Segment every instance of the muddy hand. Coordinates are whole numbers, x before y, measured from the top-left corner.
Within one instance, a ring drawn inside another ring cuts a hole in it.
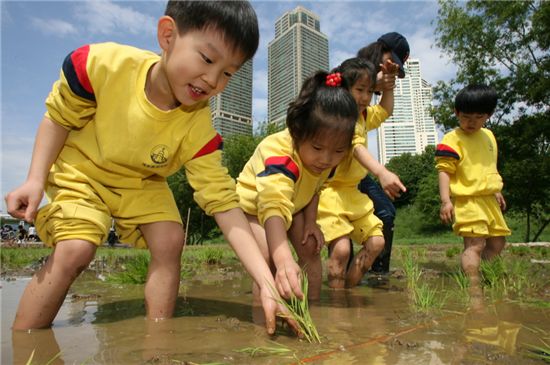
[[[273,295],[277,295],[267,286],[263,286],[261,289],[261,298],[262,306],[264,310],[266,330],[269,335],[273,335],[275,333],[277,322],[276,318],[279,317],[283,319],[297,336],[301,337],[302,335],[297,322],[290,318],[290,315],[285,307],[277,302],[277,300],[284,300],[280,298],[274,298]]]

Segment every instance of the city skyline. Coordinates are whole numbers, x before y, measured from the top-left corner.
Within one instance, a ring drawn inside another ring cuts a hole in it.
[[[53,83],[59,76],[61,62],[67,53],[83,44],[107,41],[114,41],[156,51],[156,23],[164,10],[165,2],[153,1],[84,1],[62,2],[40,1],[35,2],[17,1],[3,1],[0,5],[2,20],[2,192],[2,196],[24,182],[30,162],[35,133],[44,112],[44,101]],[[253,125],[267,119],[267,45],[274,37],[275,31],[274,26],[276,18],[301,5],[320,16],[321,30],[329,39],[329,67],[334,67],[345,59],[354,55],[357,49],[374,40],[381,34],[395,30],[406,36],[411,46],[411,56],[421,59],[423,63],[423,76],[432,85],[439,80],[448,80],[454,75],[456,69],[433,45],[434,20],[437,16],[438,3],[431,1],[416,2],[394,1],[346,1],[337,3],[322,1],[305,2],[285,1],[252,1],[258,16],[261,36],[259,49],[254,59],[253,84]]]

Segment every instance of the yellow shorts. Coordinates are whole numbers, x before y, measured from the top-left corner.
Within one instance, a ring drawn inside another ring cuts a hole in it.
[[[53,247],[57,242],[72,239],[81,239],[100,245],[104,243],[111,226],[111,218],[115,219],[116,229],[121,242],[127,243],[139,248],[146,248],[147,244],[139,229],[139,225],[163,221],[173,221],[181,223],[181,218],[172,193],[166,181],[161,180],[153,181],[142,181],[142,188],[107,188],[92,178],[87,176],[68,164],[56,164],[54,173],[50,174],[46,192],[50,203],[39,209],[35,222],[38,234],[44,243]]]
[[[466,197],[460,196],[454,198],[454,206],[455,222],[453,225],[453,230],[457,235],[465,237],[490,237],[509,236],[511,232],[506,223],[499,205],[494,195],[486,195],[484,196],[470,196]]]
[[[362,193],[355,187],[328,187],[321,191],[318,211],[317,222],[320,226],[325,238],[327,244],[337,238],[348,235],[357,243],[364,243],[369,237],[376,236],[382,236],[382,221],[374,215],[374,210],[373,203],[367,195]]]

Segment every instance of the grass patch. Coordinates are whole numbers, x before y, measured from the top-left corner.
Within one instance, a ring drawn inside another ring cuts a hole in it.
[[[292,354],[293,350],[274,341],[269,341],[275,345],[273,346],[250,347],[242,348],[244,349],[235,350],[235,352],[244,353],[248,354],[250,357],[267,356],[273,355],[278,356],[286,356]]]
[[[127,260],[127,262],[123,266],[123,270],[118,272],[113,273],[107,276],[107,281],[112,283],[121,284],[143,284],[146,282],[148,269],[150,261],[150,255],[148,251],[139,254]]]

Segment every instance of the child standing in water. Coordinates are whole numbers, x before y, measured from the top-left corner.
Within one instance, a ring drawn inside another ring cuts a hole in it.
[[[318,211],[318,220],[329,248],[328,275],[328,283],[331,288],[349,288],[357,285],[384,247],[384,239],[382,233],[382,222],[375,216],[372,200],[358,190],[357,186],[370,170],[379,178],[383,188],[392,196],[398,196],[405,188],[397,176],[388,170],[371,155],[367,148],[367,132],[378,127],[393,111],[393,84],[384,90],[379,104],[370,107],[370,103],[376,82],[375,68],[373,64],[361,58],[353,58],[345,61],[333,71],[340,73],[356,102],[359,116],[356,124],[353,142],[353,153],[349,155],[337,167],[335,173],[321,193]],[[348,261],[352,254],[350,239],[359,243],[363,246],[346,272]],[[395,73],[397,65],[388,60],[383,66],[384,72]]]
[[[269,286],[277,286],[259,250],[249,225],[239,205],[234,183],[221,163],[221,138],[212,126],[208,99],[221,92],[243,63],[252,58],[258,47],[259,33],[256,15],[250,3],[239,1],[169,1],[164,15],[158,21],[157,38],[162,54],[113,43],[91,44],[77,49],[65,58],[60,76],[46,101],[47,112],[38,129],[30,170],[26,182],[6,196],[8,211],[12,216],[35,222],[41,241],[55,248],[45,265],[33,276],[20,301],[13,329],[32,329],[50,326],[74,280],[88,265],[107,236],[113,217],[121,241],[150,250],[151,256],[145,288],[146,317],[153,319],[172,317],[180,282],[180,258],[184,243],[184,232],[179,211],[165,179],[183,167],[195,192],[194,198],[207,214],[213,215],[225,236],[259,287],[269,333],[275,331],[275,313],[279,310]],[[36,212],[45,190],[50,202]]]
[[[446,134],[436,150],[436,167],[439,173],[439,187],[441,202],[440,217],[443,222],[452,223],[454,219],[453,230],[458,236],[463,236],[464,248],[461,258],[462,269],[469,278],[472,287],[480,287],[479,269],[481,259],[489,260],[500,254],[505,245],[505,236],[512,234],[505,222],[502,212],[507,207],[501,192],[503,185],[503,181],[497,170],[497,142],[492,132],[483,126],[492,115],[497,105],[497,95],[494,89],[485,85],[469,85],[457,93],[455,100],[455,113],[459,122],[459,127]]]
[[[345,88],[340,86],[341,80],[339,75],[319,72],[305,81],[299,95],[289,106],[287,114],[287,129],[267,137],[261,142],[237,179],[237,189],[242,207],[251,226],[264,257],[276,275],[279,293],[288,298],[293,294],[302,299],[303,295],[300,287],[300,266],[305,267],[309,276],[313,272],[321,273],[320,259],[315,267],[311,262],[303,261],[305,251],[318,253],[323,243],[323,238],[316,224],[317,194],[333,168],[349,153],[356,120],[358,116],[356,104],[352,96]],[[288,242],[289,237],[299,257],[299,267],[294,260]],[[309,293],[320,290],[320,283],[310,281]],[[319,286],[312,290],[311,284]]]

